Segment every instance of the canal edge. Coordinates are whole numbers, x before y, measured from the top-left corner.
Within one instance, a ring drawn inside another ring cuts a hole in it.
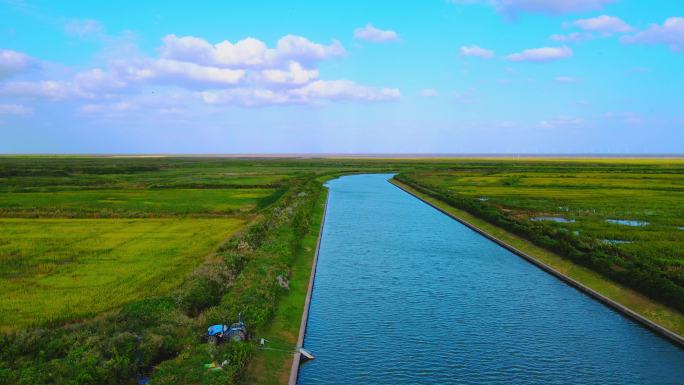
[[[684,348],[684,337],[654,322],[638,313],[571,278],[550,266],[540,261],[528,254],[502,241],[467,221],[458,217],[453,214],[430,202],[406,188],[404,185],[397,181],[391,179],[387,182],[425,203],[483,236],[534,265],[544,271],[554,276],[569,285],[627,317],[632,319],[667,339],[682,348]]]
[[[326,187],[324,191],[326,198],[323,209],[323,213],[319,230],[314,257],[312,263],[309,282],[301,321],[297,343],[296,347],[297,349],[293,356],[293,360],[289,378],[288,385],[296,385],[301,359],[301,354],[298,349],[304,346],[303,345],[308,320],[308,316],[314,283],[321,240],[326,217],[329,197],[329,191]]]

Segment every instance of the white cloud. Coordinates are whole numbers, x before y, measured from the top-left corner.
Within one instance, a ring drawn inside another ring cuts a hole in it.
[[[579,80],[576,78],[568,76],[558,76],[554,79],[558,82],[561,83],[577,83]]]
[[[376,102],[397,99],[400,94],[397,88],[379,88],[364,86],[348,80],[320,80],[318,68],[313,67],[316,62],[345,55],[344,49],[337,40],[327,46],[315,43],[303,37],[287,35],[277,41],[275,48],[268,48],[266,44],[256,39],[247,38],[234,43],[224,41],[214,45],[200,38],[169,35],[163,39],[164,44],[160,50],[162,58],[142,66],[128,67],[125,72],[127,77],[140,80],[165,79],[170,83],[176,84],[191,80],[200,81],[199,88],[205,87],[201,93],[203,101],[210,104],[230,104],[246,106],[265,106],[269,105],[315,103],[323,100]],[[213,91],[206,88],[220,88]],[[156,75],[161,71],[165,76]],[[188,78],[189,73],[193,74],[192,78]]]
[[[109,91],[118,90],[126,87],[127,83],[114,74],[106,72],[99,68],[87,70],[76,74],[74,78],[74,82],[77,88],[87,92]]]
[[[31,57],[21,52],[10,50],[0,49],[0,79],[5,78],[24,71],[30,68],[35,62]]]
[[[382,42],[397,41],[399,38],[398,34],[392,30],[382,30],[375,27],[371,24],[367,24],[363,28],[359,28],[354,31],[354,37],[358,39],[377,43]]]
[[[16,104],[0,104],[0,115],[14,115],[16,116],[29,115],[33,113],[33,109],[22,105]]]
[[[316,62],[344,55],[344,48],[335,40],[329,45],[320,45],[300,36],[287,35],[278,40],[273,49],[257,39],[247,38],[234,43],[224,41],[214,45],[201,38],[168,35],[163,40],[158,57],[148,57],[139,53],[110,60],[106,67],[86,69],[68,78],[58,79],[8,82],[0,85],[0,96],[26,99],[71,100],[88,101],[79,109],[82,113],[110,116],[141,112],[141,104],[148,105],[147,109],[157,111],[177,111],[182,103],[159,107],[160,100],[148,101],[142,99],[143,95],[159,92],[160,96],[176,91],[195,96],[183,98],[183,104],[191,100],[197,103],[261,106],[283,104],[314,104],[326,101],[382,102],[399,99],[401,93],[395,88],[365,86],[350,80],[321,80]],[[8,68],[15,70],[17,59],[24,57],[13,51],[3,51]]]
[[[31,81],[11,82],[3,84],[0,88],[0,95],[12,97],[16,97],[34,99],[54,99],[52,100],[64,99],[73,95],[75,93],[71,83],[63,81],[56,81],[48,80],[46,81]]]
[[[574,25],[583,30],[604,33],[623,33],[632,31],[633,28],[621,19],[617,17],[605,15],[602,15],[597,17],[577,20],[572,23]]]
[[[449,0],[446,2],[449,2],[453,4],[462,5],[468,5],[481,3],[485,3],[485,1],[481,0]]]
[[[245,78],[246,71],[204,66],[197,64],[165,59],[141,59],[128,62],[120,62],[114,63],[108,72],[98,68],[87,70],[75,74],[71,80],[46,80],[6,82],[0,86],[0,96],[4,96],[31,99],[63,100],[70,99],[110,99],[125,94],[130,94],[140,91],[142,87],[149,85],[175,86],[189,89],[222,88],[235,86]]]
[[[296,61],[302,63],[311,63],[345,55],[345,50],[338,41],[334,41],[329,45],[324,45],[312,42],[303,37],[292,35],[287,35],[278,40],[275,48],[268,48],[266,44],[258,39],[248,38],[239,41],[234,44],[226,40],[213,45],[205,40],[200,38],[189,36],[179,37],[175,35],[167,35],[163,40],[163,45],[160,50],[162,57],[176,60],[221,67],[241,68],[260,67],[273,67],[287,64],[291,61]]]
[[[613,16],[602,15],[597,17],[576,20],[568,23],[563,23],[564,27],[572,26],[581,29],[583,32],[572,32],[565,34],[555,34],[550,36],[550,40],[566,43],[575,43],[583,41],[590,40],[601,37],[606,37],[616,33],[626,33],[634,30],[632,27],[621,19]]]
[[[428,88],[421,90],[421,96],[426,97],[434,97],[438,95],[438,91],[434,89]]]
[[[266,89],[235,89],[224,91],[208,91],[202,93],[203,101],[209,104],[224,105],[238,105],[250,107],[284,104],[291,104],[295,103],[286,94],[278,93],[274,91]]]
[[[680,51],[684,50],[684,18],[680,17],[669,17],[662,25],[652,24],[647,30],[641,31],[631,36],[626,36],[621,39],[622,43],[633,44],[650,44],[648,45],[661,44],[668,45],[672,51]]]
[[[292,98],[288,93],[265,89],[259,89],[237,88],[237,89],[218,91],[206,91],[202,93],[202,97],[205,103],[217,105],[236,105],[250,107],[258,107],[275,105],[279,105],[303,103],[303,101]]]
[[[205,86],[209,87],[222,86],[229,86],[237,84],[245,77],[246,71],[241,69],[236,70],[209,66],[205,66],[190,62],[166,59],[158,59],[156,60],[146,60],[138,61],[132,64],[120,67],[120,70],[125,74],[125,78],[133,82],[150,83],[173,84],[189,87]]]
[[[279,84],[304,84],[312,81],[319,77],[319,71],[315,69],[311,70],[304,69],[298,62],[290,62],[287,70],[273,69],[260,71],[263,78],[268,82]]]
[[[110,114],[117,113],[126,112],[137,109],[136,106],[128,102],[123,101],[119,101],[119,102],[99,104],[86,104],[81,106],[79,110],[83,113],[90,114]]]
[[[574,43],[591,39],[595,36],[593,34],[586,32],[581,33],[579,32],[573,32],[568,34],[555,34],[550,36],[550,39],[554,41],[561,42]]]
[[[494,57],[494,51],[482,48],[476,45],[470,46],[460,46],[460,53],[462,56],[473,57],[486,58],[486,59]]]
[[[537,125],[539,128],[550,129],[557,128],[561,128],[582,127],[586,125],[586,121],[581,118],[569,116],[565,116],[561,115],[550,119],[540,121]]]
[[[494,0],[495,5],[500,12],[513,15],[524,12],[550,14],[551,15],[557,15],[569,13],[592,11],[600,9],[605,5],[613,2],[615,0]]]
[[[98,68],[96,68],[77,73],[72,80],[49,80],[15,81],[0,84],[0,96],[30,99],[65,100],[66,99],[94,99],[109,92],[115,92],[123,89],[129,85],[120,79],[119,75],[106,72]]]
[[[302,87],[286,90],[275,90],[260,88],[254,89],[238,88],[230,90],[214,91],[207,91],[202,93],[202,97],[205,102],[211,104],[229,104],[255,107],[260,106],[292,104],[305,104],[318,102],[323,100],[334,101],[365,101],[376,102],[396,100],[400,97],[400,91],[395,88],[379,88],[364,86],[348,80],[337,80],[331,81],[317,80]]]
[[[643,118],[638,114],[634,112],[630,111],[626,111],[622,112],[607,112],[604,116],[605,119],[618,121],[629,124],[639,124],[643,122]]]
[[[525,61],[530,62],[545,62],[554,61],[570,57],[573,55],[573,50],[566,46],[562,46],[560,47],[546,47],[530,49],[527,49],[519,53],[515,53],[507,56],[507,60],[519,62]]]
[[[227,44],[232,49],[226,50],[233,53],[233,62],[243,63],[248,62],[250,65],[257,64],[266,49],[265,44],[255,39],[249,38],[240,41],[235,44],[226,41],[219,43],[215,46],[203,39],[191,36],[187,36],[179,37],[173,33],[165,36],[162,40],[163,44],[160,50],[161,56],[166,58],[205,64],[213,64],[218,60],[216,57],[219,46]]]
[[[551,15],[557,15],[569,13],[593,11],[598,10],[616,0],[451,0],[451,2],[459,4],[466,4],[483,3],[490,4],[496,8],[498,12],[513,17],[520,13],[539,13]]]
[[[292,94],[301,97],[306,100],[316,99],[320,98],[330,100],[355,101],[382,101],[395,100],[400,97],[400,91],[396,88],[377,88],[360,85],[350,80],[336,80],[330,81],[318,80],[298,89],[292,90]]]
[[[64,28],[65,32],[69,35],[76,36],[83,38],[101,35],[104,31],[104,28],[102,24],[96,20],[90,19],[85,19],[81,20],[71,20],[65,23]]]
[[[304,37],[292,35],[287,35],[278,40],[275,51],[275,56],[279,62],[297,61],[307,63],[343,56],[346,52],[339,41],[335,40],[328,46],[312,42]]]
[[[196,92],[192,92],[181,90],[172,90],[172,91],[161,93],[143,93],[132,95],[125,95],[113,101],[104,101],[97,103],[90,103],[82,105],[79,109],[80,114],[110,118],[123,117],[132,115],[136,115],[141,117],[148,116],[152,113],[164,115],[176,115],[188,111],[188,107],[194,103],[201,101],[200,95]]]

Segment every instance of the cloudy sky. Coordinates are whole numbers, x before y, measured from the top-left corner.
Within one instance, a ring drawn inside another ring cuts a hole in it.
[[[133,2],[0,0],[0,153],[383,153],[684,153],[684,0],[473,0],[359,1],[248,1],[197,2],[159,1]]]

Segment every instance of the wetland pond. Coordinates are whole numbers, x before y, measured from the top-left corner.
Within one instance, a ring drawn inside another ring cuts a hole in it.
[[[548,221],[560,223],[575,223],[575,219],[569,219],[562,217],[544,216],[540,216],[542,217],[533,217],[529,219],[537,222]]]
[[[328,182],[329,197],[304,344],[317,358],[300,366],[298,384],[680,384],[684,383],[684,350],[578,291],[391,184],[387,181],[391,174],[345,176]]]
[[[635,227],[645,226],[649,224],[649,222],[643,221],[634,220],[614,219],[606,219],[606,222],[613,224]]]

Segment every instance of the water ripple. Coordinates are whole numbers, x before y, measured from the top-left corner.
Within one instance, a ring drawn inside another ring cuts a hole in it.
[[[684,352],[665,340],[589,298],[386,182],[388,175],[347,176],[330,182],[330,198],[319,258],[305,344],[318,358],[301,366],[299,384],[684,384]]]

